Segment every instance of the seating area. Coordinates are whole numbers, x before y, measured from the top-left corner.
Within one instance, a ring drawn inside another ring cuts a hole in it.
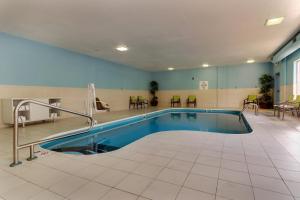
[[[248,108],[249,106],[253,108],[251,109],[254,109],[255,114],[257,114],[259,109],[259,100],[257,95],[248,95],[248,96],[245,100],[244,98],[243,105],[243,110],[245,110],[247,106]]]
[[[131,108],[138,109],[147,108],[149,106],[149,102],[145,97],[141,96],[136,96],[138,97],[132,96],[130,96],[129,99],[129,109],[133,109]]]
[[[171,107],[180,107],[182,106],[181,97],[179,95],[175,95],[171,97],[170,103]],[[194,108],[197,107],[197,99],[195,95],[189,95],[186,100],[185,102],[186,102],[185,106],[188,107],[190,107],[192,105]]]
[[[189,105],[193,105],[193,107],[197,107],[197,100],[195,95],[189,95],[186,101],[186,106],[189,107],[191,106]]]
[[[284,118],[286,113],[290,112],[292,116],[300,117],[299,116],[300,112],[300,95],[295,95],[297,96],[291,95],[288,98],[288,100],[280,103],[279,104],[275,104],[273,110],[274,108],[274,116],[276,115],[276,111],[279,119],[281,117],[282,121]]]
[[[181,107],[181,100],[180,96],[176,95],[172,97],[171,100],[171,107],[176,107],[174,106]]]
[[[289,95],[286,101],[280,102],[278,104],[274,104],[273,107],[273,115],[276,116],[281,119],[284,120],[285,115],[289,113],[294,117],[300,117],[300,95]],[[259,97],[256,95],[248,95],[246,99],[243,100],[243,106],[242,111],[246,110],[248,108],[254,110],[254,113],[257,114],[259,109]]]

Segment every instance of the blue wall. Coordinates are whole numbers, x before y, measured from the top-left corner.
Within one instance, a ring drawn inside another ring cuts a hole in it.
[[[300,49],[298,49],[298,50],[288,56],[281,61],[277,64],[274,65],[274,74],[279,72],[280,74],[280,85],[291,85],[293,84],[294,68],[294,62],[299,59],[300,59]]]
[[[163,71],[153,73],[118,64],[77,53],[64,49],[17,37],[4,33],[0,33],[0,84],[5,85],[29,85],[67,87],[80,87],[85,88],[89,82],[95,83],[97,88],[116,89],[148,89],[149,82],[153,79],[158,81],[162,90],[185,89],[198,89],[199,80],[205,80],[209,81],[209,89],[224,88],[251,88],[258,87],[258,79],[263,73],[272,74],[273,70],[271,63],[264,63],[246,64],[216,67],[201,68],[185,70]],[[297,55],[300,54],[299,50]]]
[[[5,33],[0,33],[0,84],[9,85],[61,86],[62,87],[87,87],[87,84],[92,82],[95,83],[97,88],[118,89],[148,89],[149,82],[151,81],[151,73],[126,66],[106,61],[92,57],[55,47],[9,35]]]
[[[256,63],[252,64],[245,64],[235,65],[216,67],[200,68],[188,70],[176,70],[172,71],[156,72],[152,74],[154,78],[160,85],[160,89],[165,90],[188,89],[198,89],[199,85],[199,80],[208,81],[209,83],[209,89],[213,89],[220,88],[218,89],[239,88],[255,88],[259,86],[258,78],[263,74],[273,74],[273,65],[270,63]]]
[[[300,49],[297,50],[297,51],[285,58],[286,66],[287,69],[286,74],[286,83],[287,85],[292,84],[293,84],[294,72],[294,62],[299,59],[300,59]]]

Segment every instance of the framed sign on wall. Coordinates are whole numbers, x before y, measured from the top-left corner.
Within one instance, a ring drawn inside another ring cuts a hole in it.
[[[199,89],[202,90],[207,90],[208,88],[208,81],[199,81]]]

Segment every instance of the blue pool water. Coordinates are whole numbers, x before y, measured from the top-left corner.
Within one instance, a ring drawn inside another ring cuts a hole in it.
[[[209,110],[190,109],[170,109],[156,112],[155,112],[118,121],[97,126],[88,132],[67,137],[62,139],[59,139],[40,145],[44,148],[55,151],[76,154],[89,154],[102,153],[115,150],[127,145],[147,135],[162,131],[179,130],[205,131],[210,132],[228,134],[241,134],[250,133],[252,130],[243,115],[240,116],[240,111]]]

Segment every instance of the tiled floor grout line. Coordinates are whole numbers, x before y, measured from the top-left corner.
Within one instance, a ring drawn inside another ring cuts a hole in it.
[[[268,166],[256,163],[255,164],[253,163],[247,162],[247,160],[244,161],[246,162],[242,162],[237,160],[229,159],[225,158],[224,160],[226,160],[242,163],[246,163],[247,165],[251,164],[249,165],[255,165],[263,167],[267,167],[276,168],[274,167],[279,168],[275,166],[277,165],[274,165],[273,160],[272,158],[268,156],[268,152],[265,152],[266,156],[267,155],[269,160],[272,161],[272,166]],[[269,176],[265,176],[260,174],[255,174],[261,176],[267,177],[271,178]],[[250,156],[246,154],[245,153],[245,158]],[[287,171],[292,171],[297,172],[297,170],[289,170]],[[286,170],[288,169],[280,168],[278,169]],[[258,157],[260,156],[256,156],[250,155],[254,157]],[[275,179],[277,178],[273,177],[271,177]],[[235,170],[233,171],[237,171],[239,170]],[[259,144],[262,146],[264,145]],[[231,170],[233,169],[228,169]],[[298,181],[293,181],[296,182]]]
[[[16,174],[11,173],[10,171],[6,171],[5,169],[1,169],[7,173],[9,173],[9,174],[18,178],[21,179],[27,183],[29,183],[38,187],[42,189],[50,191],[48,189],[51,187],[46,188],[39,185],[29,180],[25,179],[25,178],[20,176]],[[58,183],[60,181],[59,179]],[[59,196],[61,196],[60,194]]]
[[[140,196],[143,197],[145,197],[141,195],[150,187],[150,186],[156,179],[157,181],[156,177],[158,177],[161,172],[166,168],[168,168],[166,166],[168,166],[169,163],[170,165],[170,162],[174,159],[170,159],[170,160],[167,165],[166,164],[165,167],[163,167],[160,171],[155,178],[153,178],[151,183],[142,191]],[[170,183],[168,182],[162,180],[158,180],[163,182]],[[178,152],[173,156],[175,157]],[[171,183],[172,184],[178,186],[175,184]]]
[[[251,188],[254,200],[256,199],[254,191],[254,189],[252,181],[250,174],[249,167],[246,159],[247,159],[245,151],[245,148],[243,140],[240,138],[242,144],[244,155],[243,153],[245,160],[246,166],[248,171],[249,181],[250,179]]]
[[[35,163],[35,164],[44,166],[44,167],[53,169],[54,170],[59,171],[65,174],[79,178],[83,179],[87,181],[88,182],[82,185],[77,188],[78,189],[83,187],[91,182],[95,182],[99,184],[110,187],[110,189],[113,188],[113,187],[97,182],[94,179],[92,180],[82,177],[76,175],[71,173],[66,172],[62,170],[40,163]],[[62,181],[61,179],[57,181],[57,182],[50,186],[45,188],[46,187],[43,187],[22,177],[12,173],[8,171],[5,172],[10,173],[10,174],[17,177],[27,182],[28,183],[32,184],[39,187],[40,188],[46,190],[59,196],[65,199],[66,198],[71,195],[71,194],[66,197],[61,195],[62,194],[57,193],[54,191],[50,190],[51,187],[57,183],[61,182]],[[107,169],[109,169],[108,167]]]
[[[84,184],[78,187],[77,190],[79,190],[89,184],[93,182],[104,186],[107,186],[101,183],[99,183],[93,180],[88,180],[87,183]],[[103,196],[99,198],[99,200],[112,190],[113,187],[110,186],[109,190],[105,192],[105,194],[101,195]],[[73,192],[66,197],[64,198],[70,199],[67,197],[70,197],[73,193]],[[52,192],[54,191],[48,190]],[[74,191],[76,191],[75,189]]]
[[[48,187],[43,187],[39,185],[38,185],[35,183],[25,179],[25,178],[19,176],[15,174],[11,174],[29,183],[39,187],[40,188],[44,190],[46,190],[59,196],[65,199],[66,198],[71,195],[71,194],[66,197],[61,195],[62,194],[57,193],[54,191],[50,190],[50,189],[54,184],[55,186],[55,183],[52,185]],[[78,187],[77,189],[81,188],[93,181],[82,177],[78,176],[75,175],[70,173],[66,173],[65,171],[62,171],[58,169],[48,166],[43,166],[46,167],[51,168],[58,171],[62,172],[69,175],[74,176],[78,178],[84,179],[88,182],[84,184],[83,185]],[[56,182],[57,183],[58,183],[62,181],[61,179]],[[37,163],[35,164],[39,164],[41,163]],[[39,192],[41,193],[44,191]],[[8,172],[7,170],[6,172]]]
[[[58,169],[47,165],[44,166],[47,167],[48,167],[62,172],[73,176],[75,176],[77,175],[71,174],[73,173],[68,173],[64,171]],[[193,163],[193,167],[196,164],[197,164],[197,160],[200,155],[199,153],[197,157],[194,161]],[[162,168],[160,172],[164,169],[168,167],[162,167],[161,165]],[[186,178],[187,178],[190,173],[191,173],[192,167]],[[171,183],[169,182],[165,182],[167,181],[160,180],[160,181],[168,183]],[[110,169],[106,167],[108,166],[101,166],[106,168],[108,169]],[[124,170],[115,169],[115,170],[122,171]],[[85,179],[86,178],[82,178],[84,177],[77,176],[78,177],[81,178]],[[211,177],[209,176],[207,176],[203,175],[203,176],[207,177]],[[90,179],[87,179],[86,180],[90,181]],[[173,160],[171,159],[169,162],[170,162]],[[134,174],[135,173],[129,172],[130,173]],[[109,186],[109,187],[114,188],[114,187]],[[88,164],[92,164],[94,163],[90,163]],[[153,166],[157,166],[159,165],[155,165]],[[233,170],[231,171],[235,171],[237,170]],[[123,172],[127,172],[129,171],[125,171]],[[177,186],[179,185],[173,184]],[[119,190],[121,189],[115,188]],[[20,177],[20,178],[24,179],[21,177]],[[243,185],[245,184],[240,184],[242,185]],[[134,161],[137,162],[139,161]],[[42,163],[37,163],[40,164]],[[219,169],[221,168],[220,166]],[[142,176],[144,175],[139,175]],[[231,182],[233,181],[228,181]],[[207,193],[210,194],[212,193]],[[210,157],[209,155],[208,157]],[[213,156],[212,158],[214,158]],[[241,161],[240,163],[242,163]],[[94,164],[96,164],[95,162]],[[231,170],[230,168],[229,170]],[[145,177],[147,177],[146,175]],[[93,179],[92,181],[94,181]],[[227,181],[226,179],[225,181]],[[235,183],[234,181],[233,183]],[[102,184],[101,182],[100,184]],[[237,183],[239,184],[241,183]],[[50,192],[52,192],[51,190]],[[203,192],[202,190],[201,192]],[[222,152],[223,154],[223,151]],[[249,172],[248,173],[249,175]]]
[[[262,147],[268,158],[272,163],[272,168],[276,169],[276,171],[278,174],[280,178],[285,184],[293,198],[295,199],[285,181],[277,169],[281,169],[275,166],[273,161],[270,156],[269,152],[267,152],[265,148],[267,148],[261,142],[261,138],[257,139],[258,144]],[[179,190],[177,194],[176,193],[176,198],[177,198],[186,181],[187,177],[190,175],[193,168],[196,164],[200,164],[202,163],[197,163],[197,159],[202,155],[198,152],[197,158],[194,160],[193,165],[189,171],[186,176],[183,184],[181,185]],[[152,180],[158,180],[157,178],[157,177],[161,172],[161,171],[165,169],[169,169],[168,165],[171,161],[175,159],[180,161],[180,159],[176,159],[175,156],[171,157],[165,157],[170,159],[168,163],[162,166],[162,165],[149,164],[150,165],[159,166],[162,168],[156,177],[156,178],[152,178]],[[73,173],[69,173],[65,171],[57,169],[57,168],[46,165],[47,164],[43,165],[42,163],[36,163],[45,167],[54,169],[55,170],[60,171],[65,174],[69,174],[78,177]],[[252,164],[246,161],[245,163],[247,166],[248,174],[250,179],[252,190],[253,191],[254,186],[252,185],[252,181],[250,177],[249,164]],[[96,163],[90,162],[86,162],[90,165],[94,165],[92,164],[99,166],[104,167],[107,169],[112,169],[111,165],[110,167],[107,166],[99,165]],[[128,160],[138,163],[141,163],[148,164],[143,161],[132,160],[120,157],[117,159]],[[278,138],[275,137],[271,134],[267,134],[271,137],[279,144],[284,148],[286,147],[278,141]],[[24,179],[13,173],[10,173],[10,171],[5,171],[7,170],[3,169],[4,171],[9,173],[30,183],[32,183],[31,182]],[[219,166],[219,169],[217,183],[217,189],[218,187],[218,183],[220,172],[221,166]],[[244,144],[243,142],[243,149],[244,153],[243,154],[246,160],[246,155]],[[187,151],[180,151],[188,154],[193,152],[191,149],[190,153],[187,148]],[[88,180],[87,184],[96,180],[86,179]],[[149,154],[160,157],[164,157],[163,155]],[[127,175],[133,174],[133,171],[128,172],[128,171],[125,172],[129,174]],[[222,149],[222,160],[223,158],[223,154],[225,153]],[[293,157],[293,153],[292,155],[288,150],[287,152]],[[165,182],[171,184],[170,182],[159,180],[160,181]],[[254,164],[253,165],[263,166],[264,165]],[[124,171],[119,169],[114,169],[118,171]],[[262,190],[271,191],[266,189],[261,188]],[[85,179],[84,177],[78,176],[80,178]],[[239,162],[240,161],[234,160],[231,161]],[[276,192],[272,191],[272,192],[280,194],[283,194]],[[210,157],[214,158],[211,156],[207,156],[206,154],[206,157]],[[229,170],[236,171],[236,170],[229,169]],[[38,187],[42,188],[44,187],[42,187],[38,185]],[[264,176],[262,175],[258,174],[259,176]],[[151,184],[151,182],[148,186],[148,188]],[[123,190],[116,188],[119,190],[123,191]],[[177,184],[173,184],[174,185],[178,186]],[[195,191],[196,189],[191,188]],[[131,193],[127,191],[126,191],[124,192]],[[79,160],[75,159],[73,159],[77,161]],[[104,184],[100,183],[98,183],[102,185]],[[109,186],[111,188],[115,188],[110,186]],[[86,184],[81,186],[83,187]],[[286,171],[290,171],[292,170],[288,170]],[[55,192],[49,191],[53,193]],[[216,195],[215,193],[215,197],[216,199]],[[35,186],[36,184],[33,183]],[[187,145],[182,145],[185,146]],[[224,144],[223,147],[224,149]],[[144,154],[146,153],[141,153]],[[229,159],[224,159],[227,160]],[[209,166],[211,165],[206,165]],[[182,170],[177,170],[180,171]],[[142,176],[144,175],[139,175]],[[205,176],[208,177],[210,176]],[[270,178],[272,177],[267,177]],[[199,191],[201,190],[196,190]],[[211,193],[206,193],[209,194]],[[255,199],[255,194],[254,197]]]
[[[7,200],[7,199],[0,195],[0,198],[4,199],[2,200]]]
[[[49,190],[50,187],[48,188],[43,187],[33,182],[31,182],[31,181],[17,175],[13,174],[10,173],[12,175],[20,179],[21,179],[27,183],[34,185],[43,190],[45,190],[55,194],[63,198],[67,198],[59,194],[54,192],[54,191]],[[43,192],[44,191],[41,191],[37,194],[35,195],[37,195]],[[5,198],[1,196],[1,198],[5,199],[7,198]],[[8,174],[9,172],[10,171],[6,171]],[[17,185],[16,187],[18,187]]]
[[[222,146],[221,157],[220,162],[218,174],[217,182],[215,196],[215,200],[217,199],[218,187],[219,182],[220,178],[221,165],[223,157],[224,149],[224,141],[223,139]]]
[[[139,196],[139,197],[143,197],[148,199],[148,198],[141,195],[149,188],[152,183],[156,180],[171,184],[177,186],[178,186],[178,185],[165,181],[156,179],[163,170],[167,168],[166,166],[168,166],[168,164],[174,159],[170,159],[170,161],[163,167],[162,168],[157,175],[158,176],[154,176],[156,177],[154,178],[155,177],[151,178],[151,181],[148,185],[141,193]],[[174,157],[177,155],[175,154],[173,157]],[[133,171],[132,174],[134,174]],[[139,175],[142,176],[144,175]]]
[[[258,139],[259,144],[261,145],[268,158],[271,162],[273,166],[273,167],[276,171],[280,177],[286,187],[290,193],[290,196],[295,200],[295,198],[293,194],[283,178],[277,168],[270,156],[268,152],[266,150],[263,144],[260,143],[262,142]],[[273,137],[275,139],[272,134],[271,137]],[[268,134],[269,136],[271,135],[269,134]],[[265,188],[264,190],[266,190]],[[281,192],[280,194],[282,194]]]
[[[152,179],[151,180],[151,181],[146,188],[142,191],[140,195],[137,196],[139,197],[143,197],[149,199],[146,197],[142,196],[142,195],[150,186],[155,180],[158,180],[158,179],[155,178],[158,177],[161,172],[166,168],[168,167],[166,167],[172,160],[169,156],[170,160],[165,166],[151,164],[149,163],[147,164],[159,167],[161,167],[161,171],[160,169],[159,171],[155,177],[151,177],[139,174],[134,173],[134,170],[129,172],[129,176],[130,174],[137,175],[144,177]],[[161,180],[158,181],[161,181],[167,183],[169,183],[177,186],[177,185],[172,183]],[[138,163],[141,164],[143,164],[143,162]],[[123,179],[121,180],[124,180],[127,176]],[[122,189],[116,188],[117,189],[121,190]],[[120,183],[123,181],[118,182]],[[137,162],[136,160],[135,162]],[[137,169],[136,167],[135,169]],[[127,190],[126,192],[128,192]]]
[[[98,178],[96,177],[93,179],[87,179],[90,181],[87,184],[91,182],[95,182],[101,185],[102,185],[106,186],[110,188],[99,200],[100,200],[108,193],[113,189],[119,190],[124,192],[132,194],[138,197],[137,198],[141,197],[145,198],[147,198],[142,196],[142,193],[154,182],[155,178],[143,175],[137,174],[132,171],[128,171],[117,169],[115,169],[110,166],[110,167],[97,164],[98,163],[92,163],[94,164],[103,167],[107,169],[110,169],[123,172],[128,173],[126,176],[119,181],[118,182],[115,186],[107,185],[106,185],[102,183],[98,182],[94,179]],[[138,195],[134,193],[124,190],[117,188],[117,185],[127,178],[129,175],[133,175],[131,174],[145,177],[151,179],[151,181],[146,188],[142,191],[140,195]],[[136,162],[140,164],[141,164],[144,162],[134,161],[132,162]],[[158,174],[165,168],[161,166],[158,167],[162,167],[162,168]],[[120,158],[119,159],[125,160],[127,159]],[[101,173],[97,175],[99,176],[103,173]],[[159,165],[155,165],[153,166],[157,166]],[[136,166],[135,170],[137,168]],[[83,184],[82,188],[84,186]],[[77,175],[72,175],[75,176]],[[131,159],[130,161],[132,161]],[[121,162],[120,160],[119,162]],[[81,176],[80,178],[82,178]]]
[[[285,149],[286,149],[284,145],[282,145],[280,141],[278,141],[278,139],[272,135],[272,138],[278,142],[279,145],[280,144],[284,150]],[[269,158],[269,154],[267,154],[268,158],[272,161],[272,165],[273,163],[274,165],[273,160],[270,156]],[[287,150],[288,154],[292,157],[294,158],[294,155],[292,154]],[[289,127],[291,128],[298,132],[300,131],[298,130],[294,127]],[[267,151],[266,153],[268,153]],[[292,169],[291,171],[293,171]]]
[[[189,171],[187,172],[187,176],[185,178],[185,180],[184,180],[182,185],[181,185],[179,190],[176,195],[175,200],[178,198],[179,194],[183,188],[187,179],[191,173],[192,170],[195,165],[198,158],[200,154],[199,152],[195,160],[192,162],[193,164]]]
[[[248,164],[245,160],[245,162],[235,161],[237,160],[230,160],[232,161],[242,163],[246,165],[247,166],[248,174],[251,183],[250,187],[251,187],[253,192],[254,192],[252,182],[250,177],[250,173],[248,167],[249,162]],[[218,180],[223,180],[227,182],[230,182],[236,184],[247,186],[249,186],[250,185],[234,182],[235,181],[226,180],[218,178]],[[197,160],[201,154],[200,153],[197,157],[197,159],[193,162],[193,166],[196,164],[200,164],[196,162],[198,161]],[[162,180],[157,179],[160,181],[171,184],[177,186],[179,185],[172,183]],[[234,171],[243,173],[242,171],[230,169],[224,168],[230,171]],[[187,187],[188,188],[199,191],[204,193],[211,194],[204,191],[198,190],[193,188]],[[209,178],[213,178],[210,176],[200,174],[202,175],[201,176],[207,177]],[[188,175],[192,174],[191,171],[192,171],[192,167],[188,174],[186,178],[188,177]],[[166,167],[165,167],[164,166],[162,170],[166,169],[165,168],[172,169],[173,168],[168,168],[166,164]],[[207,156],[205,157],[215,158],[217,157]],[[277,193],[285,195],[287,195],[287,194],[276,192]],[[256,187],[254,187],[265,190],[267,189]],[[136,174],[141,176],[148,177],[143,175],[138,174]],[[205,165],[208,166],[212,167],[214,166],[209,165]],[[269,190],[266,191],[270,191],[274,192],[275,191]],[[257,165],[260,166],[265,166],[263,165]],[[221,168],[222,167],[219,167],[219,171]],[[269,177],[265,176],[265,177],[270,178],[272,177]],[[220,152],[223,154],[223,151]],[[181,186],[184,187],[184,184]],[[229,159],[225,159],[223,160],[227,160]],[[134,174],[136,173],[131,172]],[[245,152],[244,155],[246,155]],[[180,160],[183,161],[185,160]],[[118,170],[120,169],[115,169]],[[204,165],[206,164],[202,164]],[[120,171],[122,171],[121,169]],[[180,171],[179,169],[178,171]],[[192,173],[194,174],[196,173]],[[260,174],[259,176],[261,176]]]

